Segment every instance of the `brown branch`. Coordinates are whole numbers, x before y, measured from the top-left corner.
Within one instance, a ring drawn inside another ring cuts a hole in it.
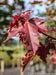
[[[43,35],[47,36],[52,39],[56,40],[56,38],[53,37],[47,34],[40,31],[40,33],[45,34]]]

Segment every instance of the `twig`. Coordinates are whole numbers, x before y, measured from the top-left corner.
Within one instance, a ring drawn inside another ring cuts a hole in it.
[[[56,40],[56,38],[53,37],[47,34],[40,31],[40,33],[45,34],[43,35],[47,36],[52,39]]]

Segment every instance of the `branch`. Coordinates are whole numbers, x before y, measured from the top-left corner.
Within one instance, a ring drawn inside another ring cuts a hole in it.
[[[47,36],[52,39],[56,40],[56,38],[53,37],[47,34],[40,31],[40,33],[45,34],[43,35]]]

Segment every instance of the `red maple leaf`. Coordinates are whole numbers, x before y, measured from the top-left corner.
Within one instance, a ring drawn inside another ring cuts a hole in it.
[[[28,21],[24,18],[28,18],[28,15],[32,12],[34,11],[28,10],[25,12],[24,12],[20,15],[18,14],[14,16],[11,17],[14,18],[14,21],[10,23],[10,25],[7,32],[5,33],[8,33],[8,37],[7,38],[4,42],[5,42],[10,39],[10,38],[16,36],[19,32],[20,41],[21,39],[22,43],[24,43],[28,50],[31,49],[29,50],[33,50],[29,52],[24,56],[23,63],[24,61],[23,68],[24,71],[24,68],[33,57],[38,54],[43,61],[47,61],[45,59],[47,54],[49,53],[49,49],[50,49],[48,45],[49,45],[50,41],[49,39],[47,40],[48,42],[45,41],[45,44],[41,44],[40,45],[39,40],[41,37],[39,34],[40,32],[43,33],[49,32],[48,28],[46,27],[45,22],[41,22],[43,21],[43,19],[37,18],[33,18]],[[46,53],[43,53],[44,52]]]
[[[14,18],[14,22],[12,22],[11,21],[10,26],[7,32],[8,33],[8,37],[7,38],[4,42],[11,38],[12,37],[16,36],[18,32],[19,34],[20,32],[20,39],[22,42],[23,43],[24,43],[27,48],[33,50],[33,54],[35,54],[38,49],[39,45],[40,46],[39,42],[39,38],[41,38],[39,34],[39,31],[44,32],[48,32],[49,31],[45,25],[45,22],[42,22],[43,19],[35,18],[30,19],[29,22],[24,18],[27,16],[28,16],[28,14],[29,14],[34,11],[28,10],[25,12],[24,12],[20,15],[16,15],[11,17]]]

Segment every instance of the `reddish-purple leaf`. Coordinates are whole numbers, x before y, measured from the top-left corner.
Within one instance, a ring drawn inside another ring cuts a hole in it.
[[[38,49],[39,45],[40,46],[39,42],[39,38],[41,38],[39,34],[39,31],[44,32],[48,32],[48,30],[46,26],[45,27],[45,22],[42,22],[43,19],[35,18],[30,19],[29,22],[23,17],[28,16],[28,14],[29,14],[34,11],[28,10],[27,11],[22,13],[21,16],[19,15],[12,16],[13,19],[14,17],[14,22],[11,22],[10,25],[9,30],[8,28],[9,33],[8,31],[8,36],[6,40],[4,41],[6,41],[12,37],[17,35],[17,32],[18,34],[20,29],[21,25],[22,27],[20,34],[20,39],[22,42],[23,43],[24,43],[27,48],[33,50],[33,54],[35,54]],[[15,26],[16,26],[16,27],[15,28]]]
[[[49,42],[44,41],[46,42],[44,44],[40,44],[39,41],[39,39],[42,37],[38,34],[41,32],[42,33],[49,32],[48,28],[45,26],[45,22],[42,22],[43,19],[35,18],[33,18],[28,21],[24,18],[28,18],[28,14],[29,14],[34,11],[29,10],[25,12],[23,12],[20,16],[19,14],[11,17],[14,18],[14,21],[10,23],[10,25],[8,31],[5,33],[8,33],[8,37],[7,38],[4,42],[5,42],[12,37],[16,36],[17,34],[18,33],[19,33],[20,41],[21,39],[22,43],[24,43],[28,50],[30,49],[31,51],[26,54],[23,58],[23,71],[25,67],[28,63],[35,55],[39,55],[41,59],[44,61],[47,61],[45,59],[47,55],[49,52],[50,47],[49,47],[51,44],[53,49],[53,45],[54,46],[52,42],[51,43],[50,45],[50,41],[48,37],[47,41]],[[39,54],[38,53],[39,51]]]
[[[45,62],[46,62],[47,53],[48,55],[49,53],[50,48],[51,49],[55,49],[55,46],[53,42],[50,38],[47,38],[43,44],[40,43],[41,46],[39,47],[37,52],[38,52],[40,53],[36,55],[40,56],[41,59]]]

